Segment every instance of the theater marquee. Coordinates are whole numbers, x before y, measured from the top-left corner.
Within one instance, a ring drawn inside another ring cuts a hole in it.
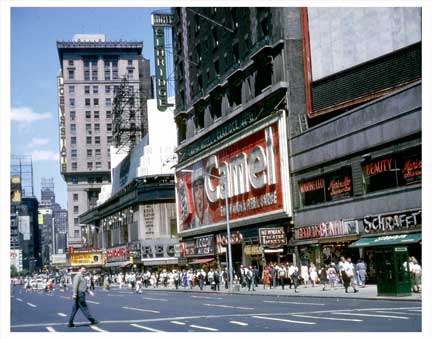
[[[176,175],[176,191],[178,208],[179,232],[225,223],[227,210],[225,204],[225,195],[228,191],[230,223],[234,224],[248,220],[255,221],[262,221],[278,215],[283,216],[290,215],[288,181],[288,170],[285,119],[283,113],[279,118],[271,120],[261,126],[245,132],[234,140],[216,149],[211,150],[199,160],[177,170]]]

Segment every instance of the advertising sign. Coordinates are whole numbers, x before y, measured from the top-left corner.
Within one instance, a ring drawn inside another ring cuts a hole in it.
[[[21,272],[23,268],[22,265],[22,250],[15,249],[10,251],[10,265],[14,265],[19,273],[20,272]]]
[[[284,201],[281,174],[281,147],[279,135],[279,124],[276,122],[268,126],[246,136],[211,154],[207,157],[176,173],[177,195],[180,232],[225,222],[227,212],[231,222],[254,218],[277,211],[284,212]],[[228,212],[225,203],[225,197],[228,193],[229,207]]]
[[[117,246],[119,247],[110,248],[106,249],[106,256],[107,262],[120,262],[129,260],[129,251],[127,246]]]
[[[417,229],[421,227],[422,219],[422,210],[411,210],[409,211],[397,212],[372,216],[368,216],[364,217],[364,227],[365,233],[371,234],[376,233],[390,232],[394,231],[403,230]]]
[[[23,234],[23,240],[30,240],[30,217],[28,216],[19,216],[18,222],[19,232]]]
[[[275,228],[260,228],[259,231],[260,244],[267,247],[272,248],[278,248],[282,246],[287,244],[287,241],[285,233],[283,227],[279,227]]]
[[[84,252],[86,251],[82,251],[78,252],[70,253],[70,262],[71,266],[83,266],[98,265],[102,265],[102,251],[92,251]]]
[[[313,226],[301,227],[295,230],[295,239],[298,240],[318,238],[327,238],[336,237],[354,234],[358,234],[358,222],[355,220],[348,221],[340,220],[335,220],[321,223]]]
[[[15,247],[19,245],[19,232],[18,228],[17,219],[16,215],[12,215],[11,213],[10,220],[11,229],[10,232],[10,243],[11,247]]]
[[[209,235],[209,236],[200,237],[195,239],[195,255],[209,255],[214,254],[214,239],[213,235]]]
[[[178,243],[178,239],[157,239],[153,240],[141,240],[141,256],[142,260],[154,258],[170,258],[175,256],[175,247]]]
[[[54,254],[52,255],[51,256],[51,264],[56,265],[66,265],[67,261],[66,254]]]

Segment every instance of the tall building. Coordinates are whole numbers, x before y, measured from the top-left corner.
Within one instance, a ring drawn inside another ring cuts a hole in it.
[[[123,77],[128,78],[129,90],[140,93],[140,100],[145,100],[151,96],[151,84],[149,68],[149,60],[143,58],[141,54],[143,46],[143,42],[111,41],[106,41],[104,35],[76,34],[71,42],[57,42],[57,46],[61,68],[58,78],[58,94],[60,129],[60,153],[61,173],[67,184],[68,198],[68,246],[81,247],[81,237],[78,215],[96,206],[96,202],[102,185],[110,182],[110,146],[113,142],[113,99],[120,86]],[[146,124],[146,109],[145,104],[139,114],[144,131]]]
[[[228,212],[231,229],[232,256],[235,268],[241,264],[262,266],[270,262],[314,263],[318,265],[338,260],[343,255],[367,259],[370,276],[374,276],[380,261],[368,247],[391,236],[391,246],[406,243],[411,255],[421,256],[421,220],[421,8],[223,8],[174,8],[173,33],[176,88],[176,106],[175,117],[178,133],[178,163],[176,171],[179,234],[182,239],[181,252],[188,262],[226,264],[226,216]],[[229,210],[224,204],[228,194]]]

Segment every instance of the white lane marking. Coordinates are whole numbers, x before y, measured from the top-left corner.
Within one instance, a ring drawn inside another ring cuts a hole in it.
[[[318,319],[328,320],[343,321],[360,322],[364,321],[363,320],[359,319],[351,319],[337,318],[325,317],[317,316],[299,315],[292,315],[290,316],[297,317],[305,318]]]
[[[297,321],[285,319],[275,318],[269,317],[257,316],[253,316],[253,318],[263,319],[267,320],[271,320],[284,322],[295,323],[303,324],[314,325],[317,323],[313,322],[309,322]]]
[[[342,315],[358,316],[371,317],[379,317],[386,318],[403,319],[411,319],[407,317],[395,316],[387,315],[369,314],[354,313],[342,312],[336,312],[331,314]]]
[[[107,296],[120,297],[126,297],[123,295],[111,294],[107,294]]]
[[[102,329],[94,325],[90,325],[89,327],[98,332],[109,332],[107,331]]]
[[[263,301],[266,303],[271,303],[286,304],[290,304],[307,305],[314,305],[323,306],[326,304],[316,303],[309,303],[293,302],[277,301]]]
[[[31,306],[32,307],[37,307],[37,306],[28,302],[27,301],[27,305]]]
[[[171,321],[171,323],[181,325],[186,325],[186,323],[177,321]]]
[[[205,327],[194,325],[190,325],[190,327],[194,328],[207,330],[212,331],[218,331],[220,330],[212,328],[206,327]]]
[[[378,313],[391,314],[406,315],[408,314],[406,312],[390,311],[375,311]],[[415,314],[409,314],[412,315],[417,315]],[[419,315],[421,314],[416,314]]]
[[[122,307],[123,309],[132,310],[144,312],[156,313],[160,313],[160,311],[157,311],[144,309],[129,307]]]
[[[239,325],[244,326],[248,326],[248,324],[246,323],[235,321],[230,321],[230,323]]]
[[[209,297],[201,296],[203,297],[199,296],[192,296],[192,298],[205,299],[212,299],[217,300],[221,300],[224,298],[213,297]]]
[[[142,299],[148,300],[159,301],[167,301],[169,300],[165,299],[151,298],[143,297]]]
[[[69,299],[71,299],[71,297],[60,296],[60,298]]]
[[[19,301],[21,302],[24,301],[20,298],[15,298]]]
[[[243,307],[235,306],[222,305],[214,304],[204,304],[202,305],[213,307],[230,308],[237,309],[254,310],[254,308]]]
[[[50,332],[57,332],[53,329],[55,328],[50,327],[46,327],[46,329]]]
[[[88,301],[85,302],[95,304],[100,304],[100,302]]]
[[[158,330],[153,328],[147,327],[141,325],[135,324],[130,324],[130,326],[136,327],[138,328],[145,329],[152,332],[163,332],[165,331]]]
[[[151,292],[148,294],[157,295],[167,296],[170,294],[164,293],[159,293]]]
[[[60,316],[65,317],[68,315],[61,313],[56,313]]]
[[[135,292],[118,292],[121,294],[132,294]]]
[[[422,312],[422,310],[420,309],[410,309],[406,311],[410,312]]]

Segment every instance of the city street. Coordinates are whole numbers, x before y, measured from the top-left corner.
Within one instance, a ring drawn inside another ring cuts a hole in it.
[[[55,290],[53,294],[42,292],[27,293],[16,287],[11,294],[11,332],[134,332],[138,331],[151,332],[214,332],[218,331],[229,332],[327,332],[357,331],[380,332],[384,331],[405,332],[414,332],[421,331],[421,301],[374,300],[357,298],[327,298],[280,295],[246,294],[208,293],[195,290],[181,293],[168,289],[145,289],[139,296],[130,290],[114,288],[109,291],[103,291],[97,287],[95,297],[88,296],[87,300],[90,311],[100,323],[95,326],[91,326],[80,310],[75,318],[75,328],[67,328],[67,322],[72,306],[71,290],[64,292]]]

